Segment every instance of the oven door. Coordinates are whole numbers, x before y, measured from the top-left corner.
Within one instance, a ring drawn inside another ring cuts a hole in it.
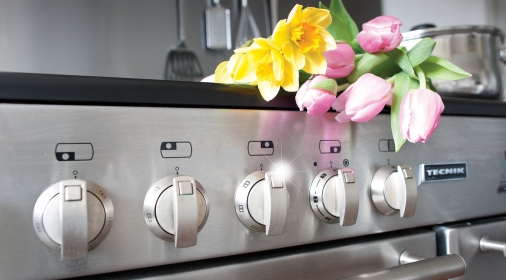
[[[107,279],[133,279],[166,280],[175,279],[182,280],[189,279],[251,280],[266,279],[339,279],[351,276],[359,275],[357,279],[447,279],[449,275],[462,274],[465,270],[465,264],[461,258],[454,255],[453,259],[445,257],[436,258],[436,237],[433,231],[418,229],[356,238],[301,246],[208,260],[130,271],[92,276]],[[423,265],[409,269],[410,263],[400,266],[401,256],[409,256],[405,259],[419,260],[417,256],[428,258],[429,263],[415,262]],[[432,275],[428,278],[422,275],[428,271]]]
[[[467,262],[467,272],[463,277],[455,279],[485,279],[489,280],[500,279],[505,279],[506,271],[506,216],[500,218],[483,220],[446,226],[438,226],[434,228],[437,234],[438,251],[438,255],[455,254],[459,254]]]

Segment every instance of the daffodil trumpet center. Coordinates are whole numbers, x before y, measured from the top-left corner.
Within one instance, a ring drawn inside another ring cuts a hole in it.
[[[294,44],[298,46],[300,50],[304,53],[311,52],[315,51],[319,46],[321,38],[318,29],[316,25],[309,22],[301,22],[291,29],[291,34],[290,39]]]

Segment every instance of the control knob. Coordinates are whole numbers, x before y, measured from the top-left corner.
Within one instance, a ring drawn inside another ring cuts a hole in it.
[[[284,234],[290,200],[284,178],[280,172],[273,172],[257,171],[250,174],[240,182],[236,189],[235,196],[235,203],[237,216],[240,220],[248,229],[259,232],[266,232],[266,235],[272,236]]]
[[[146,195],[143,209],[145,221],[149,229],[158,237],[166,241],[174,242],[176,248],[185,248],[197,245],[197,235],[206,223],[209,211],[209,200],[204,189],[200,183],[190,176],[171,175],[160,180],[150,187]]]
[[[394,166],[392,165],[386,165],[379,168],[372,178],[370,189],[372,201],[377,209],[384,215],[393,215],[400,212],[400,216],[404,218],[413,216],[415,213],[417,201],[417,188],[414,174],[411,166],[407,165]]]
[[[316,216],[321,220],[328,223],[339,223],[343,226],[355,225],[357,219],[359,204],[359,192],[355,182],[354,170],[350,168],[344,168],[340,169],[334,168],[328,168],[321,171],[312,181],[309,192],[309,199],[311,208]]]
[[[114,215],[114,211],[112,202],[103,188],[93,182],[73,179],[58,182],[47,188],[39,197],[35,205],[33,213],[33,222],[36,233],[43,243],[50,248],[61,252],[61,260],[74,260],[83,258],[87,256],[88,251],[93,249],[100,244],[107,235],[111,228]]]

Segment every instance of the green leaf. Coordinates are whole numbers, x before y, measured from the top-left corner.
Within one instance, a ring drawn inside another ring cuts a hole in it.
[[[410,61],[412,66],[415,67],[419,65],[427,59],[431,55],[434,48],[436,44],[436,42],[430,38],[426,37],[416,44],[411,50],[407,52],[407,55]]]
[[[360,54],[364,54],[365,52],[361,47],[356,38],[356,36],[351,43],[350,44],[350,45],[354,51],[356,55]]]
[[[394,92],[392,99],[391,110],[391,128],[396,150],[397,153],[406,142],[406,140],[402,137],[400,129],[400,121],[399,117],[400,111],[400,107],[402,100],[408,92],[412,89],[417,89],[419,86],[419,82],[409,76],[404,72],[400,72],[395,75]]]
[[[299,70],[299,85],[301,85],[305,83],[311,76],[312,74],[306,72],[302,70]]]
[[[359,32],[358,33],[358,28],[356,23],[355,22],[349,14],[343,4],[341,0],[331,0],[330,6],[330,10],[334,12],[343,22],[346,27],[350,32],[352,34],[353,38],[355,38]]]
[[[401,50],[397,48],[387,53],[385,53],[385,54],[395,61],[402,70],[412,78],[417,79],[417,77],[414,70],[412,65],[406,53]]]
[[[331,24],[327,27],[327,31],[333,36],[335,40],[340,40],[344,41],[349,44],[353,41],[358,33],[358,28],[357,30],[356,25],[347,12],[342,4],[340,0],[334,0],[331,2],[331,6],[334,9],[330,9],[320,2],[319,5],[319,8],[329,10],[332,18]],[[340,2],[337,4],[333,3],[335,2]],[[353,29],[353,25],[355,25],[355,29]]]
[[[440,80],[458,80],[466,77],[470,77],[472,75],[455,65],[444,59],[434,56],[429,56],[424,62],[419,65],[425,74],[427,78],[435,79]]]

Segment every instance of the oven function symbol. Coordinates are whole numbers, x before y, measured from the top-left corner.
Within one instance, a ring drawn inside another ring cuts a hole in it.
[[[89,161],[93,159],[94,153],[93,145],[90,143],[58,143],[55,148],[55,156],[58,161]]]
[[[392,215],[400,213],[400,217],[407,218],[413,216],[415,213],[417,201],[417,190],[416,179],[411,166],[407,165],[394,166],[392,165],[386,165],[379,168],[373,176],[370,187],[371,197],[373,203],[379,212],[385,215]]]
[[[248,144],[248,154],[251,156],[262,156],[273,155],[274,153],[274,145],[273,141],[267,140],[263,141],[249,141]]]
[[[275,172],[257,171],[250,174],[237,185],[235,196],[236,213],[239,219],[244,226],[252,230],[259,232],[265,232],[268,236],[282,235],[285,230],[290,200],[285,180],[281,173]]]
[[[209,200],[205,191],[201,184],[194,177],[179,175],[173,175],[163,178],[150,187],[145,197],[143,210],[146,223],[148,227],[155,235],[163,240],[175,243],[175,247],[180,248],[195,246],[197,242],[197,234],[202,229],[206,222],[209,214]]]
[[[340,169],[334,168],[328,168],[321,171],[316,175],[311,184],[309,190],[309,198],[310,206],[316,217],[324,222],[333,224],[338,223],[343,226],[347,226],[354,225],[358,216],[359,202],[359,193],[354,174],[354,170],[350,168],[344,168]]]
[[[160,146],[160,151],[162,158],[190,158],[192,155],[192,146],[191,142],[187,141],[174,141],[170,142],[162,142]]]
[[[39,197],[35,205],[33,215],[33,222],[35,230],[39,238],[46,246],[59,252],[62,260],[73,260],[85,258],[89,250],[93,249],[101,243],[107,235],[110,230],[114,216],[114,212],[112,201],[107,196],[105,190],[93,182],[73,179],[69,179],[54,184],[47,188]]]
[[[341,151],[341,144],[340,140],[320,140],[319,145],[319,149],[321,154],[331,154],[340,153]]]
[[[379,151],[382,152],[395,152],[395,143],[393,139],[380,139],[378,143]]]

